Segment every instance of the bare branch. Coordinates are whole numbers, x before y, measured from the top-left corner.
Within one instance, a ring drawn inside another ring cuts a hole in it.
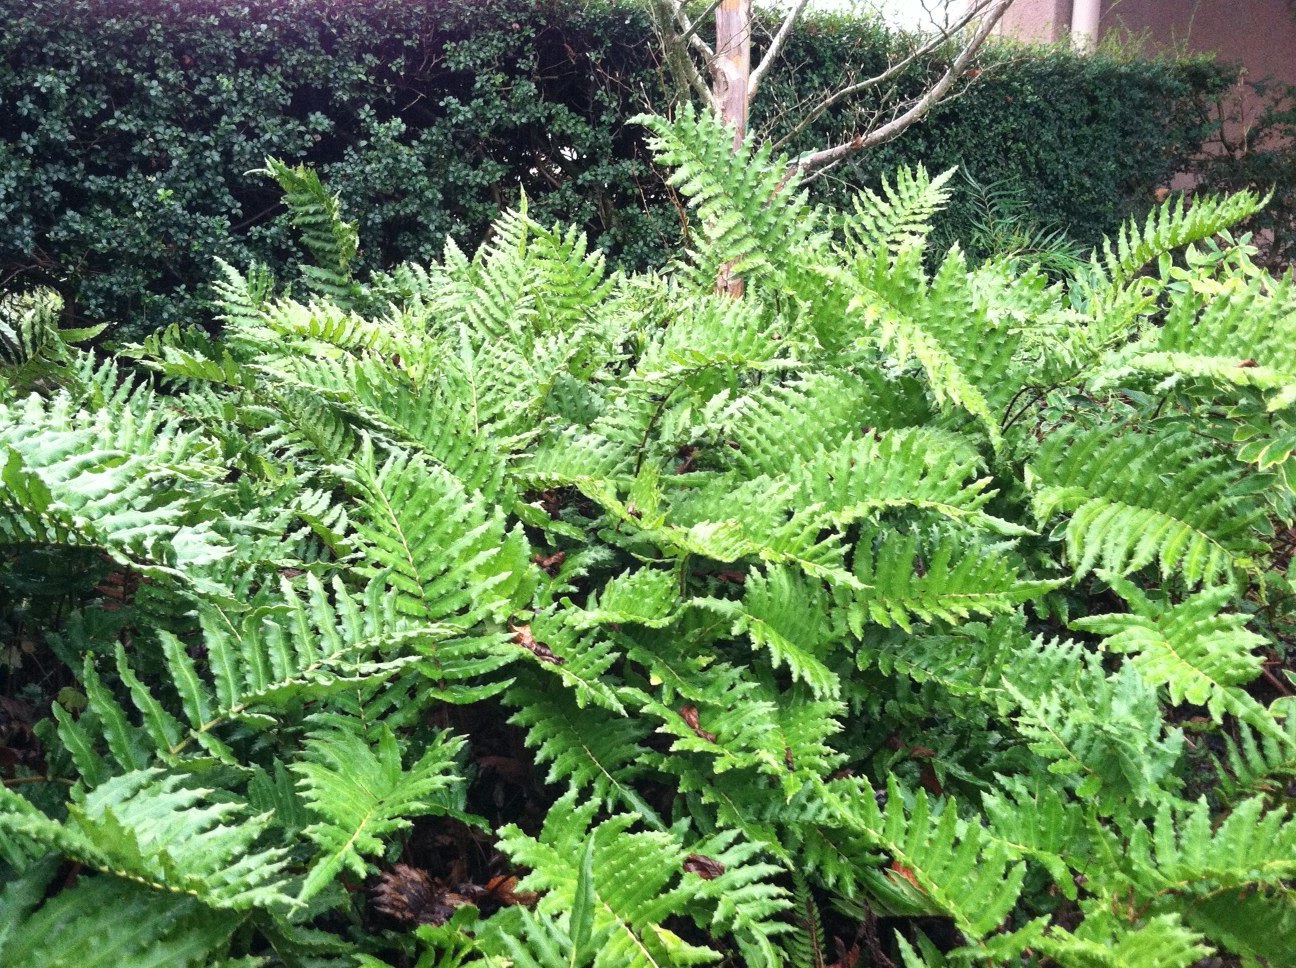
[[[988,16],[992,28],[1013,0],[982,0],[982,2],[970,4],[968,9],[957,21],[935,34],[923,44],[879,74],[845,86],[833,92],[804,113],[793,128],[775,144],[775,151],[792,140],[828,110],[846,98],[890,81],[917,60],[931,54],[995,3],[1001,5],[997,11],[993,10]],[[973,49],[980,46],[979,41]]]
[[[750,99],[755,93],[761,81],[779,55],[782,47],[805,8],[810,0],[798,0],[794,7],[790,10],[771,42],[770,46],[759,63],[751,72],[747,88],[747,95]]]
[[[678,8],[674,0],[654,0],[648,8],[659,38],[664,59],[668,69],[679,84],[690,86],[712,112],[719,114],[719,104],[706,80],[701,74],[689,53],[688,48],[675,27]]]
[[[685,29],[681,39],[691,42],[691,38],[697,34],[698,25],[708,20],[723,0],[712,0],[706,9],[691,23],[683,25]],[[681,2],[677,8],[679,12],[679,16],[687,20],[683,10],[683,5]]]
[[[988,0],[976,8],[985,13],[972,36],[939,81],[905,112],[881,127],[857,135],[849,141],[801,157],[791,166],[791,170],[807,173],[834,163],[850,154],[889,141],[928,113],[946,94],[965,70],[1013,0]]]
[[[715,0],[696,22],[692,21],[685,12],[683,0],[658,0],[658,2],[671,8],[674,21],[678,24],[682,31],[677,42],[682,46],[686,43],[695,49],[705,58],[708,66],[715,56],[715,52],[703,39],[697,32],[697,24],[703,22],[719,5],[724,0]]]

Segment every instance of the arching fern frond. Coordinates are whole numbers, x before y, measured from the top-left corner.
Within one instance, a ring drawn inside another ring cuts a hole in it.
[[[266,825],[266,818],[249,817],[246,805],[224,796],[212,797],[213,790],[185,786],[188,777],[152,769],[132,772],[112,778],[87,794],[82,802],[69,804],[67,820],[61,823],[50,819],[6,788],[0,788],[0,827],[11,836],[29,838],[95,869],[173,893],[194,896],[210,907],[243,911],[255,907],[284,908],[292,904],[285,873],[287,850],[277,848],[258,850],[253,847]]]
[[[0,502],[0,535],[7,542],[64,544],[98,547],[121,562],[155,575],[185,573],[230,553],[228,544],[213,528],[188,484],[200,481],[212,489],[221,472],[214,462],[211,444],[167,418],[145,393],[112,410],[80,411],[68,394],[59,394],[48,402],[34,395],[17,407],[0,406],[0,473],[5,486]]]
[[[690,206],[699,210],[701,246],[692,255],[697,279],[709,287],[723,265],[737,275],[777,278],[786,265],[815,245],[816,216],[806,203],[806,193],[797,194],[798,176],[789,176],[788,158],[773,158],[768,144],[753,148],[750,142],[737,152],[731,149],[732,134],[716,118],[685,103],[673,121],[642,115],[634,119],[652,132],[649,142],[659,161],[674,168],[668,180],[690,199]]]
[[[1258,211],[1266,201],[1254,192],[1245,191],[1225,196],[1196,196],[1190,206],[1185,205],[1185,196],[1179,193],[1151,211],[1142,227],[1132,218],[1121,227],[1114,240],[1105,240],[1100,252],[1096,251],[1092,257],[1091,264],[1099,278],[1113,289],[1123,287],[1144,268],[1165,254],[1189,244],[1207,239]]]
[[[1264,514],[1263,506],[1242,486],[1242,467],[1210,441],[1184,431],[1124,432],[1108,429],[1080,430],[1058,430],[1044,441],[1029,469],[1035,512],[1041,523],[1066,512],[1066,549],[1077,577],[1101,567],[1121,576],[1153,563],[1164,577],[1178,573],[1190,586],[1210,583],[1251,567],[1263,546],[1255,534]]]

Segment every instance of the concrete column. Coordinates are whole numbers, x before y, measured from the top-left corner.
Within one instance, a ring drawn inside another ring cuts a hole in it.
[[[1101,0],[1073,0],[1071,14],[1071,38],[1073,46],[1079,51],[1093,51],[1099,35],[1099,19],[1101,7]]]

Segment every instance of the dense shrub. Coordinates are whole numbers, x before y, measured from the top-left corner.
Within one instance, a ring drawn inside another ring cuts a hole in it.
[[[370,268],[435,254],[447,232],[471,249],[483,239],[492,218],[526,189],[534,217],[580,224],[617,263],[635,269],[661,263],[680,241],[678,201],[662,188],[629,116],[667,102],[642,6],[535,0],[382,0],[366,4],[292,0],[2,0],[0,43],[0,286],[54,285],[74,316],[147,330],[165,322],[202,318],[213,258],[280,265],[289,252],[283,211],[254,170],[268,154],[312,163],[349,202],[367,243],[360,262]],[[874,184],[899,163],[962,164],[982,183],[1009,181],[1028,196],[1035,219],[1090,244],[1127,214],[1147,208],[1153,192],[1202,140],[1200,100],[1223,83],[1224,72],[1195,63],[1121,62],[1007,48],[968,91],[895,144],[834,170],[814,188],[825,201],[840,200],[849,184]],[[893,40],[876,24],[822,16],[798,35],[756,106],[755,121],[777,135],[796,117],[794,105],[819,88],[882,63]],[[813,125],[788,151],[812,147],[869,115],[867,103]],[[942,232],[968,240],[976,211],[960,201]],[[922,83],[916,73],[901,80],[901,87]]]
[[[1215,233],[1257,209],[1255,195],[1164,206],[1059,283],[1027,264],[923,251],[950,181],[910,170],[845,211],[810,206],[767,152],[734,156],[726,131],[685,111],[674,123],[648,121],[696,215],[692,252],[666,271],[614,276],[578,233],[507,215],[484,248],[366,278],[353,262],[356,236],[311,172],[272,163],[313,260],[289,280],[223,268],[224,338],[173,326],[115,361],[67,348],[49,295],[5,303],[0,392],[0,593],[9,634],[13,731],[0,794],[0,962],[17,965],[335,964],[581,966],[906,964],[998,964],[1186,968],[1218,949],[1279,965],[1294,951],[1296,717],[1277,674],[1293,612],[1287,554],[1271,537],[1292,527],[1296,405],[1296,294]],[[721,265],[747,278],[741,300],[712,292]]]

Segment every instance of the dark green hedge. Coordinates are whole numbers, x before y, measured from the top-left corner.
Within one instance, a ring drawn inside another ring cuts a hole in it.
[[[579,222],[623,264],[638,267],[658,261],[679,241],[680,211],[646,160],[640,132],[626,119],[668,99],[642,7],[568,0],[372,0],[0,0],[0,289],[53,283],[84,320],[130,320],[135,332],[181,317],[202,318],[202,295],[216,255],[241,265],[254,258],[278,264],[291,239],[271,182],[251,172],[269,155],[315,163],[359,223],[368,264],[435,256],[447,232],[474,248],[499,205],[513,204],[524,187],[537,217]],[[1203,102],[1227,82],[1227,72],[1198,63],[1130,63],[1004,48],[968,91],[893,144],[829,173],[815,189],[831,195],[917,159],[936,169],[960,163],[980,181],[1009,180],[1027,192],[1039,221],[1066,228],[1081,242],[1091,241],[1129,211],[1140,209],[1205,136]],[[883,63],[890,38],[874,24],[824,16],[806,25],[755,110],[755,121],[776,133],[788,128],[797,103],[818,87]],[[789,149],[796,153],[844,130],[870,109],[864,106],[816,125]]]

